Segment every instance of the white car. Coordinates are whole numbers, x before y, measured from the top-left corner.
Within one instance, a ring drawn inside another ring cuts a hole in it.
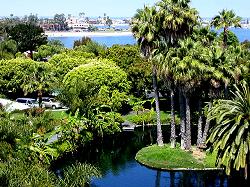
[[[11,112],[17,110],[23,110],[31,108],[30,106],[20,103],[6,99],[1,99],[0,97],[0,103],[3,107],[6,112]]]
[[[43,105],[47,108],[58,109],[56,108],[61,108],[64,106],[59,102],[54,99],[55,98],[46,97],[42,97],[42,101]]]
[[[17,97],[16,102],[24,104],[32,108],[38,108],[39,106],[39,104],[36,99],[28,98],[18,98]]]

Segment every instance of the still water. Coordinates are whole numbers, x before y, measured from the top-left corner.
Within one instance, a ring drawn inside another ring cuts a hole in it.
[[[92,143],[74,155],[71,155],[67,158],[65,158],[55,165],[61,166],[70,164],[76,161],[79,162],[85,162],[93,164],[101,170],[103,177],[98,179],[92,179],[90,186],[95,187],[174,187],[185,186],[189,187],[196,186],[208,186],[215,187],[213,186],[228,187],[228,178],[223,173],[218,171],[200,172],[169,172],[150,169],[137,163],[134,158],[138,150],[147,145],[154,143],[154,137],[156,133],[156,129],[148,129],[144,132],[140,129],[138,129],[134,132],[125,132],[114,135]],[[166,130],[163,137],[169,137]]]
[[[128,44],[135,44],[136,42],[135,38],[131,35],[127,36],[99,36],[91,37],[94,41],[98,42],[98,43],[106,45],[108,47],[110,47],[115,44],[119,44],[123,45]],[[250,29],[232,28],[231,31],[233,31],[236,35],[238,38],[240,42],[243,42],[245,40],[250,40]],[[59,40],[68,48],[73,48],[73,44],[75,40],[78,40],[82,38],[80,37],[49,37],[49,40]],[[220,30],[219,32],[221,32]]]

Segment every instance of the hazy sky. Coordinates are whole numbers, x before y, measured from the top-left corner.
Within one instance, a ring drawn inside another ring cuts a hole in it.
[[[0,0],[0,16],[8,16],[11,14],[18,16],[28,15],[31,13],[35,14],[36,13],[40,16],[52,16],[56,13],[62,13],[76,15],[80,12],[85,12],[87,16],[101,16],[105,13],[112,17],[122,16],[120,17],[128,17],[133,16],[137,8],[142,8],[144,4],[152,5],[158,0]],[[239,16],[244,17],[250,17],[250,0],[192,0],[192,7],[197,8],[200,13],[201,17],[211,17],[215,15],[224,8],[233,9]]]

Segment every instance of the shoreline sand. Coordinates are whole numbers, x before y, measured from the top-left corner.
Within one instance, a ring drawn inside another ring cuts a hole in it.
[[[54,32],[48,31],[44,33],[46,34],[44,35],[47,35],[49,37],[81,37],[86,36],[91,37],[95,37],[112,36],[132,36],[132,32],[127,31],[125,32]]]

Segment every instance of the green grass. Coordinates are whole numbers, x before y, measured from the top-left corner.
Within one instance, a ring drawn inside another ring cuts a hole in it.
[[[164,124],[170,124],[171,118],[170,111],[161,111],[160,114],[161,123]],[[136,124],[141,122],[140,121],[139,119],[138,121],[138,116],[144,115],[142,114],[129,114],[124,116],[123,115],[124,120],[126,120]],[[151,118],[152,119],[148,119],[149,123],[154,124],[156,121],[156,113],[154,112]],[[178,116],[176,114],[176,124],[179,124],[180,120]]]
[[[137,161],[145,165],[153,168],[164,169],[200,169],[211,168],[215,168],[215,158],[216,158],[214,154],[208,154],[204,160],[203,161],[199,161],[195,158],[193,156],[191,152],[186,151],[182,150],[179,148],[172,149],[169,145],[165,145],[162,147],[156,146],[158,145],[154,145],[152,146],[146,147],[142,149],[137,153],[136,158]]]
[[[48,112],[50,113],[52,118],[55,119],[62,119],[67,118],[69,114],[66,113],[66,111],[46,111],[44,112]],[[22,112],[17,112],[19,113],[12,113],[11,116],[12,118],[17,119],[22,118],[26,115]]]
[[[62,119],[67,118],[69,114],[66,113],[66,111],[49,111],[51,114],[54,120],[55,119]]]

